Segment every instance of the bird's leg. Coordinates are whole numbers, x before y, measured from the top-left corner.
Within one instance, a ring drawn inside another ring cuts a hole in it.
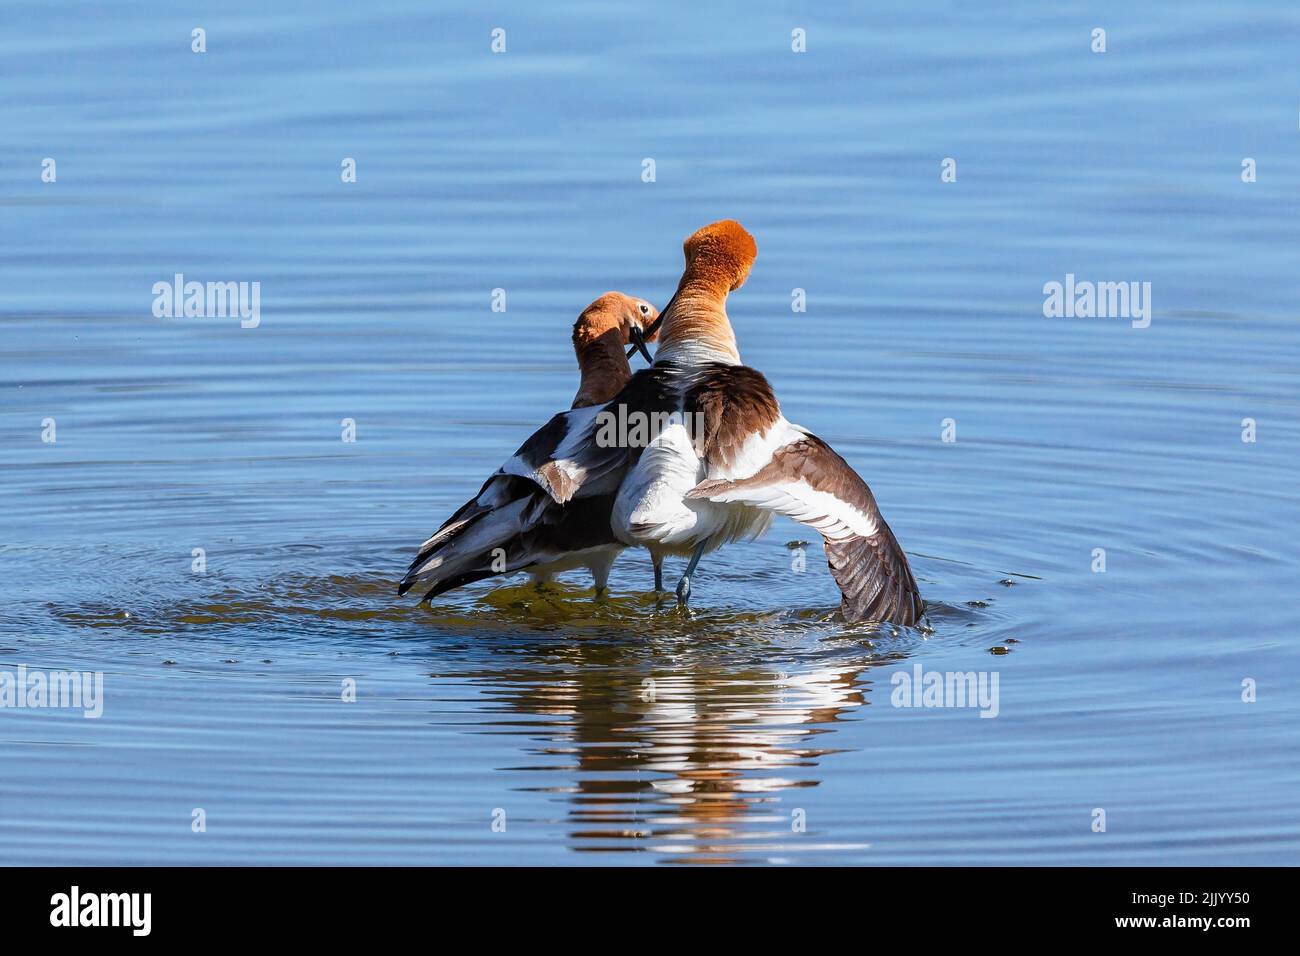
[[[593,582],[595,591],[594,596],[595,600],[600,600],[608,595],[608,579],[616,554],[601,560],[596,560],[588,565],[593,577]]]
[[[659,592],[663,590],[663,581],[662,577],[663,567],[663,559],[662,555],[652,555],[652,559],[654,572],[654,588],[655,592]]]
[[[684,606],[688,604],[690,593],[690,579],[696,568],[705,548],[705,543],[701,542],[695,549],[684,573],[678,583],[676,590],[676,594],[679,606]]]

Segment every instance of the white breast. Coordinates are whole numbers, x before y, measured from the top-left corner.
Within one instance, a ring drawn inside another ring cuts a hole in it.
[[[674,421],[661,431],[647,446],[636,465],[624,480],[616,499],[611,520],[615,535],[629,544],[679,544],[693,537],[699,518],[699,510],[684,500],[684,495],[703,478],[704,468],[695,452],[684,424]]]
[[[703,541],[710,550],[730,541],[755,536],[764,532],[771,523],[771,515],[747,505],[685,499],[684,495],[707,476],[684,424],[674,423],[663,430],[648,446],[635,467],[624,480],[615,503],[611,523],[616,536],[624,542],[676,553],[688,553]]]

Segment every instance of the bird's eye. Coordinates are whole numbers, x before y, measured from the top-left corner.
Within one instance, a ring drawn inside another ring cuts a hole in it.
[[[641,302],[637,304],[642,315],[648,316],[650,311],[650,307],[647,303]]]

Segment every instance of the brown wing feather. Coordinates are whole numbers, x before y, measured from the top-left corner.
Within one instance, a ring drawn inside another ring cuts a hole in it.
[[[905,554],[888,526],[882,519],[880,532],[874,537],[857,536],[837,540],[823,539],[829,568],[842,592],[841,606],[846,619],[856,621],[884,621],[901,625],[913,625],[921,619],[925,606]]]
[[[809,434],[778,449],[767,464],[751,477],[737,480],[711,480],[699,483],[686,497],[745,502],[779,512],[821,531],[823,536],[828,565],[842,593],[842,610],[848,620],[888,622],[903,625],[915,624],[924,613],[924,602],[905,554],[881,514],[872,493],[860,476],[826,442]],[[830,495],[865,516],[875,532],[845,534],[846,526],[819,512],[814,502],[799,498],[799,490],[804,487]]]
[[[705,369],[685,395],[683,410],[689,415],[700,413],[703,423],[703,434],[695,435],[698,455],[711,465],[729,468],[751,435],[764,432],[780,418],[780,408],[771,386],[761,373],[749,367],[712,364]]]

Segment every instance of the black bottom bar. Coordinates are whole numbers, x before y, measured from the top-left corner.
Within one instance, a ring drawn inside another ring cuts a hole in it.
[[[711,868],[589,869],[340,869],[33,868],[0,870],[0,918],[6,940],[76,935],[81,943],[133,937],[210,944],[225,941],[374,942],[376,931],[385,937],[453,928],[496,942],[512,930],[534,945],[547,938],[560,945],[571,932],[593,943],[592,932],[640,936],[664,931],[687,932],[682,917],[710,919],[724,937],[762,936],[775,926],[808,927],[810,945],[827,927],[853,928],[865,942],[881,927],[912,928],[930,940],[1013,940],[1115,938],[1186,940],[1194,936],[1229,945],[1260,929],[1281,931],[1295,871],[1283,869],[742,869],[726,871]]]

